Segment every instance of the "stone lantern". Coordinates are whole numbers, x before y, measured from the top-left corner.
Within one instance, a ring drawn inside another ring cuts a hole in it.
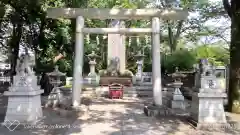
[[[89,72],[88,76],[92,77],[97,75],[95,71],[95,67],[97,63],[96,64],[96,59],[99,57],[96,53],[95,55],[95,51],[92,51],[92,53],[86,56],[89,58],[90,74]]]
[[[98,75],[96,74],[95,69],[97,62],[96,64],[96,59],[100,57],[96,54],[95,55],[95,51],[92,51],[92,53],[87,55],[87,56],[89,59],[90,72],[87,77],[86,79],[88,80],[88,83],[92,84],[93,83],[97,83],[98,79]]]
[[[53,72],[47,73],[48,77],[49,75],[50,80],[50,84],[52,84],[54,88],[58,87],[62,84],[61,77],[66,76],[66,73],[63,73],[59,71],[59,67],[57,66],[55,66],[55,68]]]
[[[143,68],[143,59],[145,55],[142,54],[140,50],[136,56],[135,54],[135,59],[137,60],[136,64],[137,62],[137,66],[136,81],[138,82],[142,80],[142,74],[143,70],[142,72]]]
[[[55,68],[53,72],[47,73],[48,77],[49,75],[50,80],[50,84],[53,85],[53,88],[49,96],[48,95],[48,100],[46,104],[45,103],[45,107],[49,107],[52,106],[54,108],[60,104],[63,99],[64,96],[61,88],[60,87],[61,83],[62,85],[61,77],[65,77],[66,75],[66,73],[63,73],[59,71],[58,66],[55,66]],[[70,92],[68,90],[68,94],[69,93],[71,93],[71,89]],[[64,93],[66,93],[65,91]]]
[[[174,82],[168,85],[171,86],[174,88],[174,92],[172,97],[171,106],[174,109],[181,109],[185,110],[185,106],[184,97],[181,92],[180,89],[183,84],[181,81],[181,78],[183,78],[187,76],[185,75],[180,72],[179,71],[177,66],[175,69],[175,73],[171,74],[171,75],[174,80]]]

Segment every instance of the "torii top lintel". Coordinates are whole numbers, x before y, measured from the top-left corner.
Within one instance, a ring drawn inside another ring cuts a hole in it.
[[[102,19],[100,20],[107,19],[150,19],[153,17],[158,17],[165,20],[184,20],[186,19],[188,15],[188,11],[187,10],[175,9],[116,9],[118,8],[109,9],[103,8],[105,9],[93,8],[88,8],[84,9],[78,8],[49,8],[47,11],[47,17],[50,18],[75,18],[78,16],[82,16],[86,18],[93,19]]]

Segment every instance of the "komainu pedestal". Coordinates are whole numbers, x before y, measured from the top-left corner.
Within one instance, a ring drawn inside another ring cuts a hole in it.
[[[228,126],[224,109],[224,99],[227,95],[224,90],[219,87],[218,84],[216,77],[213,73],[214,73],[214,70],[208,65],[202,65],[205,63],[201,63],[202,67],[200,71],[202,72],[198,72],[199,76],[198,80],[196,84],[197,91],[192,94],[191,111],[190,109],[191,122],[198,128],[214,128],[219,129],[219,128],[224,126],[224,127]]]
[[[7,110],[5,118],[4,123],[5,124],[10,122],[16,124],[34,124],[38,119],[42,117],[41,99],[41,95],[43,92],[37,84],[37,78],[30,69],[30,67],[26,74],[26,68],[28,68],[26,56],[26,57],[19,60],[22,60],[19,66],[19,69],[15,69],[17,70],[17,74],[13,79],[13,84],[9,89],[9,91],[5,91],[3,95],[8,96],[8,103]]]
[[[41,99],[41,95],[43,92],[37,85],[37,77],[35,76],[15,76],[14,79],[15,82],[12,87],[10,87],[9,91],[4,92],[4,96],[8,96],[8,105],[6,114],[5,119],[5,121],[17,121],[21,123],[33,123],[37,120],[42,117]]]
[[[226,117],[224,110],[223,101],[224,99],[227,95],[224,93],[193,93],[192,97],[191,112],[191,118],[197,122],[198,123],[196,123],[198,127],[201,126],[209,126],[209,124],[212,126],[219,124],[227,124]],[[214,125],[211,125],[212,124]]]

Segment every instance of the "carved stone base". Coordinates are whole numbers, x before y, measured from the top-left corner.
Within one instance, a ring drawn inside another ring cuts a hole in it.
[[[45,105],[45,107],[50,107],[54,108],[62,106],[61,107],[67,108],[71,105],[72,101],[72,90],[69,88],[59,87],[55,87],[57,88],[53,88],[53,89],[48,97],[48,99]]]
[[[185,102],[186,101],[178,100],[175,100],[171,101],[171,108],[176,109],[180,109],[185,110],[186,107]]]
[[[40,95],[44,92],[42,90],[39,90],[35,91],[28,91],[30,92],[24,91],[19,91],[15,92],[7,91],[3,94],[6,96],[8,96],[8,105],[6,114],[4,122],[8,122],[9,121],[13,122],[16,121],[22,124],[29,124],[27,123],[33,124],[42,117],[41,99]]]
[[[192,94],[192,98],[190,114],[189,122],[193,125],[198,129],[218,129],[224,127],[228,128],[228,124],[227,122],[225,113],[223,105],[223,100],[226,95],[225,93],[196,93],[196,92]]]
[[[175,88],[175,91],[174,91],[171,103],[171,108],[176,109],[181,109],[185,110],[186,107],[185,106],[184,96],[182,94],[179,88]]]
[[[223,100],[226,95],[225,93],[193,93],[192,97],[191,108],[190,113],[191,111],[191,117],[196,121],[199,123],[225,123],[227,122],[225,113],[223,105]]]

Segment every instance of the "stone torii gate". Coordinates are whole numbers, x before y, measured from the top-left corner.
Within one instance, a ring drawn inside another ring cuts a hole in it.
[[[153,74],[152,77],[153,83],[153,87],[154,103],[157,105],[162,105],[162,101],[161,78],[161,73],[160,50],[160,18],[166,20],[182,20],[186,19],[188,15],[188,11],[177,9],[176,10],[172,9],[106,9],[90,8],[86,9],[76,8],[51,8],[47,10],[47,17],[55,19],[60,18],[76,18],[76,29],[75,52],[74,68],[73,83],[73,98],[72,103],[73,101],[73,107],[77,107],[80,105],[82,85],[83,85],[82,80],[83,80],[82,75],[83,60],[84,50],[84,33],[88,34],[92,33],[99,34],[132,34],[136,33],[141,34],[148,34],[146,33],[152,34],[152,70]],[[152,24],[152,28],[84,28],[84,18],[105,20],[103,19],[115,19],[119,20],[130,19],[141,19],[150,20],[151,18]]]

